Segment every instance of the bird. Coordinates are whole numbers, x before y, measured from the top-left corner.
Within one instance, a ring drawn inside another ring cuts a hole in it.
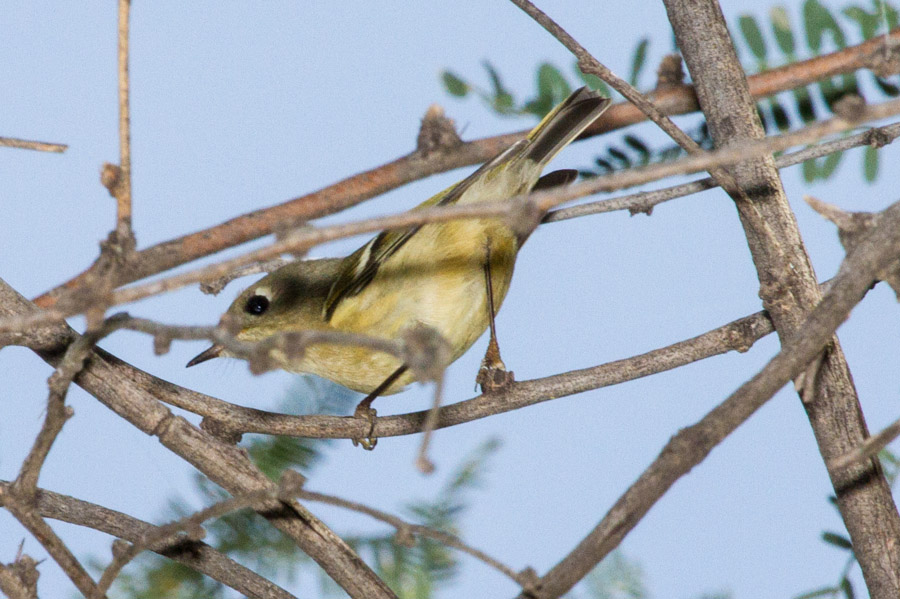
[[[301,259],[278,268],[240,293],[225,313],[238,341],[257,342],[288,331],[317,330],[356,333],[397,341],[415,327],[425,325],[437,331],[448,344],[450,363],[463,355],[486,330],[491,328],[491,339],[482,369],[505,371],[497,345],[494,318],[509,290],[517,254],[525,238],[500,217],[454,219],[383,231],[345,258]],[[557,105],[528,134],[457,183],[431,197],[413,210],[431,207],[507,201],[535,189],[570,182],[577,174],[576,170],[555,171],[541,177],[544,167],[608,108],[611,100],[583,86]],[[362,345],[317,343],[290,357],[275,349],[270,357],[284,370],[321,376],[367,396],[356,410],[368,409],[375,397],[399,392],[415,379],[415,373],[397,356]],[[188,362],[187,367],[230,354],[225,346],[216,343]]]

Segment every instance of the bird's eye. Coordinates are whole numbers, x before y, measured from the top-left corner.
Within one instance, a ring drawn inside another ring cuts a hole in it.
[[[263,314],[268,309],[270,301],[267,297],[260,295],[254,295],[248,299],[244,309],[248,314],[259,315]]]

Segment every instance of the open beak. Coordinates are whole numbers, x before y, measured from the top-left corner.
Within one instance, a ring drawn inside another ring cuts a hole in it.
[[[186,367],[191,367],[214,358],[218,357],[222,354],[224,347],[215,344],[210,347],[196,356],[187,363]]]

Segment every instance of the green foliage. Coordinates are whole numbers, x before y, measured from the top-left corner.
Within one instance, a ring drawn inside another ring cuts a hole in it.
[[[829,544],[842,549],[852,550],[852,542],[844,535],[837,533],[826,531],[822,533],[823,541]]]
[[[374,565],[374,569],[401,599],[426,599],[432,597],[438,588],[450,582],[459,570],[455,551],[434,540],[427,538],[416,539],[414,544],[407,546],[398,541],[392,531],[383,535],[353,538],[349,541],[356,551]],[[409,521],[452,535],[458,535],[458,523],[467,508],[467,493],[481,486],[488,460],[501,447],[497,439],[490,439],[481,445],[457,467],[448,481],[432,499],[413,501],[404,507],[403,516]]]
[[[639,563],[635,560],[624,555],[621,550],[616,549],[604,558],[577,586],[573,593],[567,594],[566,599],[649,599],[650,595],[646,587],[644,572]],[[727,591],[701,594],[697,599],[732,599],[732,594]]]
[[[245,508],[204,524],[207,534],[204,541],[270,580],[294,582],[303,572],[317,573],[323,595],[343,595],[335,583],[290,540],[253,511]],[[411,543],[399,541],[392,530],[374,535],[342,535],[402,599],[428,599],[440,588],[451,583],[459,568],[454,551],[431,539],[416,539]],[[164,597],[178,599],[209,599],[234,595],[226,587],[178,563],[145,551],[119,578],[110,596],[149,599]],[[467,493],[482,484],[488,460],[499,448],[498,440],[488,440],[462,461],[435,498],[411,502],[402,510],[407,521],[453,534],[457,533],[459,521],[467,509]],[[277,480],[285,469],[292,468],[309,477],[321,461],[330,441],[253,434],[243,445],[254,462],[270,478]],[[303,378],[303,382],[292,388],[283,402],[282,410],[306,413],[346,413],[358,397],[345,389],[317,378]],[[197,473],[194,489],[204,507],[226,499],[228,493]],[[189,517],[195,510],[184,498],[171,499],[165,521]],[[98,571],[106,565],[105,560],[92,559],[92,567]]]
[[[489,88],[481,87],[457,74],[447,70],[443,71],[440,76],[446,90],[453,96],[462,97],[472,94],[478,97],[496,113],[505,116],[532,115],[541,119],[558,103],[568,96],[575,87],[586,85],[607,95],[611,95],[611,91],[606,84],[595,75],[583,73],[575,62],[572,68],[578,81],[571,82],[557,66],[547,62],[541,63],[536,69],[535,91],[531,98],[520,101],[504,85],[497,69],[487,60],[483,64],[490,84]],[[638,81],[646,65],[646,58],[650,43],[648,38],[643,38],[636,44],[631,63],[630,80],[633,85]]]
[[[649,38],[642,38],[637,45],[633,55],[629,80],[629,84],[635,87],[639,86],[639,77],[646,63],[647,53],[649,46]]]
[[[589,599],[645,599],[649,597],[644,581],[644,574],[639,564],[623,555],[621,551],[617,550],[611,553],[596,567],[586,577],[582,586],[587,590]]]
[[[825,543],[842,551],[848,552],[848,557],[840,573],[836,584],[820,588],[798,595],[794,599],[816,599],[822,597],[833,599],[840,597],[847,599],[855,599],[855,593],[850,574],[857,562],[853,552],[852,543],[847,534],[828,531],[823,531],[822,538]],[[888,449],[883,449],[878,456],[886,479],[890,487],[893,487],[900,475],[900,457]],[[828,501],[837,509],[837,498],[833,495],[828,497]]]
[[[767,67],[767,50],[761,29],[755,17],[751,15],[741,15],[738,20],[738,25],[744,39],[757,61],[757,70],[765,70]]]
[[[768,22],[751,14],[741,15],[737,21],[737,30],[732,36],[739,50],[748,50],[754,63],[747,66],[748,72],[758,72],[776,65],[797,62],[801,53],[812,56],[839,49],[880,34],[897,25],[899,11],[885,0],[870,0],[870,6],[850,4],[835,12],[817,0],[804,0],[798,25],[784,6],[775,6],[768,11]],[[445,87],[452,96],[464,97],[471,93],[479,97],[497,113],[506,116],[533,115],[540,118],[568,93],[570,89],[582,83],[611,95],[609,90],[597,77],[583,73],[575,66],[576,79],[570,83],[561,69],[545,62],[537,67],[536,89],[532,98],[519,103],[511,91],[501,85],[498,71],[489,63],[484,64],[492,87],[484,89],[446,70],[442,75]],[[760,101],[758,111],[766,132],[791,130],[827,117],[836,101],[848,94],[862,94],[862,85],[856,74],[845,74],[792,90]],[[609,145],[591,167],[579,169],[583,176],[590,177],[614,171],[676,159],[684,153],[680,148],[671,144],[656,148],[633,133],[628,133],[618,142]],[[833,177],[842,160],[842,152],[803,163],[802,174],[808,183]],[[637,42],[632,53],[629,82],[637,87],[646,66],[650,49],[650,39],[644,38]],[[866,71],[859,76],[870,80],[872,91],[870,98],[900,96],[900,85]],[[874,181],[879,171],[877,149],[868,147],[862,151],[862,172],[866,181]],[[713,145],[705,126],[697,125],[688,133],[701,147],[709,148]]]

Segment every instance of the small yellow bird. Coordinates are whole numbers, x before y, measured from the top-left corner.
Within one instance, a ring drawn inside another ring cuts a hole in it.
[[[493,317],[509,290],[517,253],[523,239],[500,218],[454,220],[383,232],[343,259],[300,260],[279,268],[242,292],[228,309],[227,317],[240,324],[237,339],[257,342],[278,333],[313,329],[352,332],[393,340],[420,323],[435,328],[448,342],[452,361],[458,359],[491,326],[494,347]],[[606,109],[611,100],[582,87],[557,106],[528,134],[466,178],[422,203],[418,208],[503,201],[532,190],[538,184],[543,167]],[[370,394],[369,402],[377,395],[397,393],[414,378],[399,358],[368,347],[319,343],[306,348],[299,360],[290,360],[276,351],[272,357],[286,370],[319,375],[356,391]],[[229,353],[219,345],[214,345],[187,363],[191,366]],[[548,186],[566,181],[556,173],[543,177]],[[498,352],[490,367],[502,367]]]

